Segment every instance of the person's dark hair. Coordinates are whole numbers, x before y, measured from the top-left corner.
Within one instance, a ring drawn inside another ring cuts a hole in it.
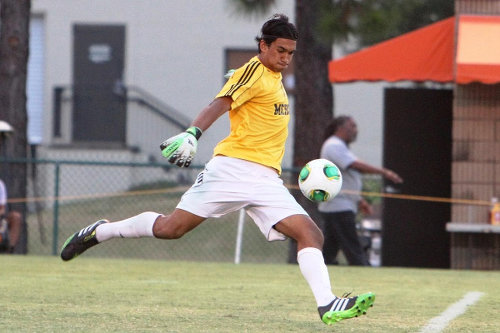
[[[333,135],[337,132],[338,128],[345,124],[352,117],[348,116],[343,115],[333,118],[327,126],[325,130],[324,136],[324,140],[328,139],[329,137]]]
[[[256,37],[256,40],[258,44],[259,52],[261,52],[259,44],[262,39],[268,46],[278,38],[282,38],[294,40],[298,40],[298,32],[294,24],[289,22],[289,18],[283,14],[274,14],[269,20],[264,23],[261,29],[261,35]]]

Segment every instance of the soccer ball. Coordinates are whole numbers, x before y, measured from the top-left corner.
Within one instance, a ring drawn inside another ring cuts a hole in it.
[[[324,159],[316,159],[307,163],[301,170],[298,179],[299,188],[305,197],[314,202],[323,202],[331,200],[340,192],[342,184],[342,176],[338,167],[331,161]]]

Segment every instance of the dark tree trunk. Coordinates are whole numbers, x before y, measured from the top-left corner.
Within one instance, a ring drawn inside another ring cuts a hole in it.
[[[29,25],[31,0],[0,0],[0,120],[6,121],[14,128],[14,132],[6,137],[2,138],[0,156],[8,158],[25,158],[27,154],[27,125],[26,92],[27,67],[29,48]],[[26,198],[27,172],[26,163],[3,163],[0,174],[6,184],[10,198]],[[15,252],[26,252],[26,235],[24,232]],[[21,201],[10,204],[10,209],[15,209],[25,214],[25,202]]]
[[[296,23],[299,34],[299,39],[297,43],[297,51],[294,58],[295,64],[296,91],[295,108],[295,134],[293,163],[295,167],[300,167],[310,160],[319,157],[320,150],[323,139],[323,134],[326,124],[332,119],[333,101],[332,86],[328,79],[328,62],[332,60],[332,43],[319,39],[320,33],[316,31],[316,24],[320,15],[320,6],[321,0],[296,0]]]
[[[332,58],[332,41],[321,40],[316,25],[321,14],[321,0],[296,0],[296,24],[299,34],[297,45],[297,51],[294,57],[295,65],[295,127],[294,144],[293,167],[299,168],[312,159],[319,158],[320,149],[323,141],[323,134],[326,124],[332,119],[333,105],[333,95],[332,86],[328,79],[328,63]],[[320,221],[316,205],[307,199],[297,190],[293,192],[297,200],[319,225]],[[296,263],[296,243],[292,242],[289,255],[289,262]]]

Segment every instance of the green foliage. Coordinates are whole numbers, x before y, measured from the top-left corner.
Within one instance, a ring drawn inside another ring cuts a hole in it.
[[[320,1],[316,30],[321,41],[338,42],[346,41],[351,34],[359,38],[361,46],[371,45],[416,29],[454,15],[454,0],[330,0]],[[229,2],[235,13],[247,16],[253,16],[265,14],[275,4],[274,0],[259,1],[251,0],[230,0]]]
[[[275,5],[276,0],[228,0],[228,3],[234,15],[244,16],[249,17],[259,17],[264,15],[268,13],[271,7]]]
[[[383,180],[379,177],[375,177],[371,176],[371,177],[367,176],[363,177],[363,183],[362,190],[363,192],[374,193],[383,193]],[[368,196],[364,196],[365,200],[369,203],[373,205],[380,205],[381,203],[381,196],[379,195],[366,195]]]
[[[351,34],[358,38],[361,46],[371,45],[416,29],[454,15],[454,0],[366,0],[362,1],[356,0],[332,0],[322,2],[322,8],[318,16],[318,33],[324,38],[337,42],[346,41]]]
[[[321,3],[320,12],[318,16],[318,23],[317,30],[319,34],[324,40],[328,40],[331,43],[335,41],[346,41],[350,33],[353,33],[353,17],[360,7],[359,1],[355,0],[342,0],[340,1],[322,1]]]
[[[416,29],[454,15],[454,0],[367,0],[360,3],[361,7],[358,13],[357,23],[354,29],[355,33],[359,36],[361,45],[371,45]]]

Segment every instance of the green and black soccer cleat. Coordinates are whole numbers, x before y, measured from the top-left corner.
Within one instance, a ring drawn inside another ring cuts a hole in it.
[[[318,308],[319,314],[321,319],[325,324],[330,325],[341,320],[357,317],[361,315],[365,315],[369,307],[372,307],[375,300],[375,295],[371,292],[352,297],[347,297],[347,295],[341,298],[335,298],[330,304]]]
[[[62,247],[61,252],[61,256],[62,260],[67,261],[72,259],[79,255],[94,245],[98,244],[95,231],[98,226],[105,223],[110,223],[106,220],[99,220],[93,224],[86,227],[79,231],[75,233],[67,239]]]

